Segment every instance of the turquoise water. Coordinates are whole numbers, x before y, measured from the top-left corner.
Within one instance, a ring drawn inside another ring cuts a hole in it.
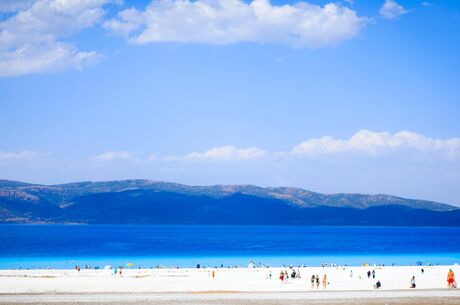
[[[202,266],[247,266],[250,261],[272,266],[293,265],[318,266],[323,263],[334,263],[340,265],[382,264],[410,265],[418,262],[449,265],[460,262],[460,228],[415,227],[290,227],[268,226],[176,226],[136,225],[0,225],[0,268],[72,268],[76,265],[84,266],[88,264],[102,268],[106,265],[118,266],[131,262],[136,267],[150,268],[160,266],[195,267],[198,263]]]
[[[246,267],[251,261],[257,264],[262,264],[275,267],[293,265],[319,266],[323,263],[334,263],[340,265],[358,266],[364,263],[374,264],[397,265],[413,265],[420,261],[425,264],[429,263],[443,265],[451,265],[455,263],[460,263],[460,253],[427,254],[421,253],[419,254],[379,255],[347,255],[341,256],[337,255],[331,256],[326,255],[310,256],[305,255],[293,256],[232,256],[210,257],[203,256],[197,257],[137,257],[133,256],[113,257],[24,257],[20,258],[14,257],[4,257],[0,258],[0,269],[16,269],[20,268],[41,269],[51,268],[60,269],[67,269],[72,268],[76,265],[85,266],[87,263],[93,267],[97,266],[101,268],[107,265],[116,266],[122,265],[124,266],[128,263],[135,264],[133,268],[180,267],[194,267],[198,264],[204,267],[219,267],[222,265],[225,267]]]

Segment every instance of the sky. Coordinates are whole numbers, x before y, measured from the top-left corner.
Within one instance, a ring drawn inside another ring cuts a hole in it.
[[[249,184],[264,186],[292,186],[325,193],[381,193],[460,205],[460,3],[456,1],[374,0],[323,1],[257,0],[132,0],[1,0],[0,5],[0,178],[48,184],[93,180],[112,180],[137,178],[169,181],[194,185]]]

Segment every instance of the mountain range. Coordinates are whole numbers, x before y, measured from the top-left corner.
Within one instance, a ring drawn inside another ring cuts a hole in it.
[[[324,194],[293,187],[261,187],[253,185],[235,185],[191,186],[168,182],[144,180],[127,180],[100,182],[82,182],[54,185],[44,185],[5,180],[0,180],[0,223],[61,223],[176,224],[253,225],[391,225],[414,226],[460,226],[460,209],[456,206],[425,200],[407,199],[389,195],[343,194]]]

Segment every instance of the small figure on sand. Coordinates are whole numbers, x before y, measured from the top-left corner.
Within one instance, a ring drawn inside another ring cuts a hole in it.
[[[279,277],[279,279],[282,281],[280,282],[284,282],[284,273],[285,272],[281,271]]]
[[[416,276],[413,276],[410,282],[410,288],[416,288],[415,277]]]
[[[372,276],[374,280],[375,278],[375,270],[372,270]]]
[[[316,288],[319,289],[320,281],[319,275],[316,275]]]
[[[374,286],[375,289],[380,289],[381,287],[381,282],[378,280]]]
[[[455,280],[455,276],[453,271],[451,270],[453,269],[449,269],[449,271],[447,277],[448,288],[456,288],[457,286],[457,284]]]
[[[369,269],[367,272],[367,276],[369,279],[371,275],[371,271]]]
[[[327,285],[327,276],[325,273],[322,280],[323,288],[324,289],[326,289]]]
[[[311,280],[311,288],[313,289],[314,288],[315,280],[315,275],[312,275]]]

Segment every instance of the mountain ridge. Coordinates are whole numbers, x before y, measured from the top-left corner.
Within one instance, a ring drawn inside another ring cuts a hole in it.
[[[174,223],[174,219],[165,213],[171,213],[181,207],[188,210],[190,215],[177,218],[178,223],[198,222],[193,219],[193,214],[199,213],[211,218],[232,219],[235,223],[239,222],[235,215],[239,216],[243,223],[257,222],[246,215],[257,217],[266,216],[271,221],[276,221],[263,213],[279,213],[288,218],[287,224],[296,223],[302,224],[317,223],[311,216],[319,211],[338,214],[333,216],[325,215],[323,224],[338,223],[357,224],[368,223],[368,219],[375,219],[370,215],[376,211],[394,210],[406,215],[415,215],[421,211],[426,215],[430,214],[442,224],[443,214],[448,224],[455,224],[456,218],[460,213],[458,207],[433,201],[410,199],[384,194],[324,194],[293,187],[262,187],[255,185],[227,185],[193,186],[170,182],[139,179],[106,181],[86,181],[52,185],[32,184],[16,181],[0,180],[0,222],[55,222],[112,223],[123,222],[128,219],[134,223]],[[405,219],[410,222],[431,226],[430,217],[401,216],[395,215],[394,223],[401,223]],[[136,211],[134,215],[124,218],[115,209],[126,209]],[[362,219],[351,222],[344,216],[361,215]],[[111,219],[109,211],[117,216]]]

